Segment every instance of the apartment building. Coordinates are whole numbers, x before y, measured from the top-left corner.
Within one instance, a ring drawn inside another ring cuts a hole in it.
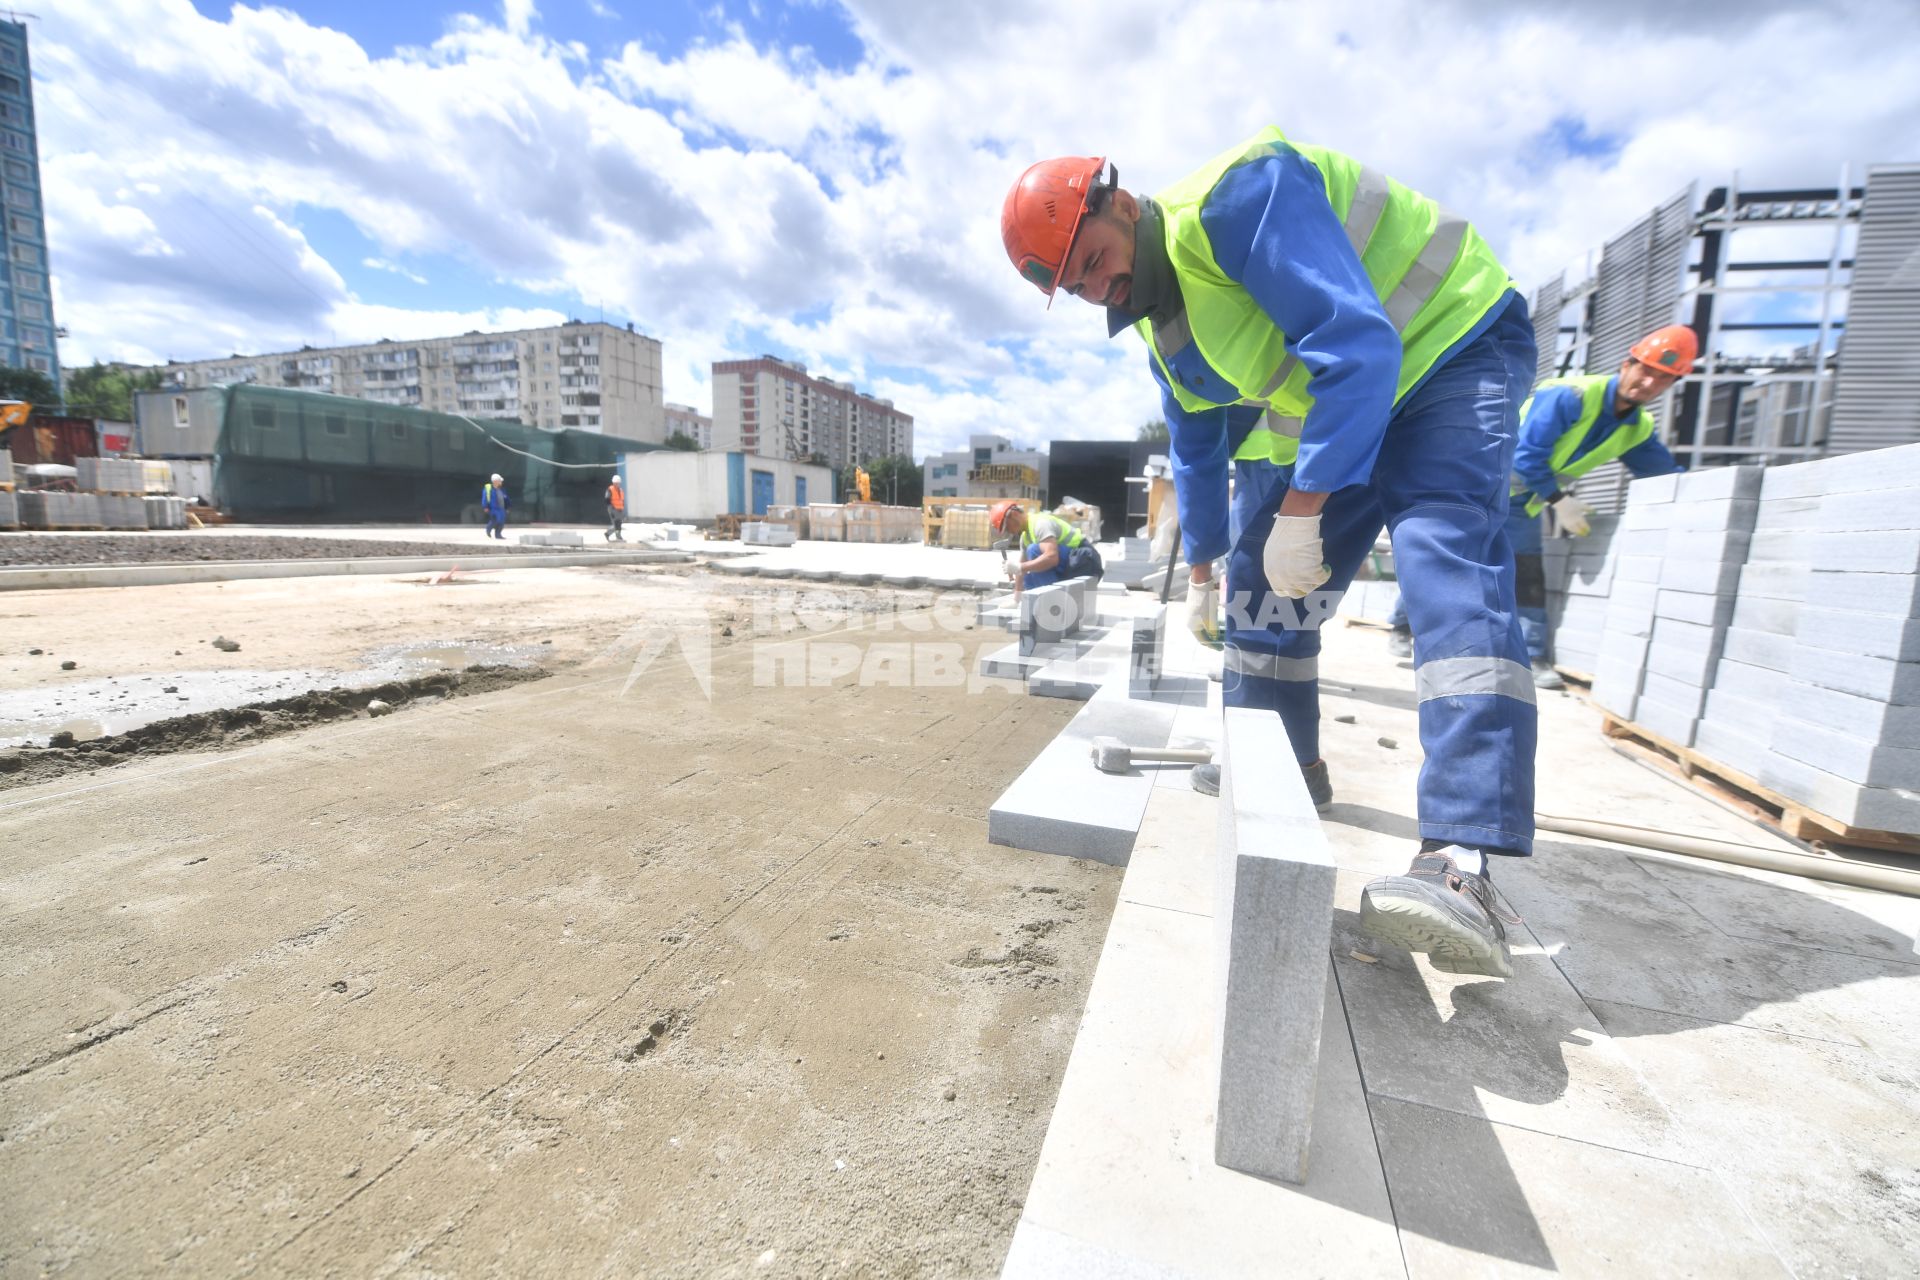
[[[713,446],[713,418],[702,414],[692,406],[669,403],[665,405],[665,427],[668,439],[677,433],[694,440],[701,450],[711,450]]]
[[[664,443],[667,433],[661,375],[662,343],[633,329],[600,322],[572,322],[546,328],[325,348],[167,364],[164,370],[170,381],[182,387],[246,384],[311,390],[474,418],[506,418],[548,430],[570,428],[654,444]]]
[[[1017,450],[1009,438],[993,435],[971,435],[967,449],[929,455],[923,464],[923,492],[927,497],[1002,498],[1042,498],[1047,494],[1049,455],[1043,450]]]
[[[43,372],[60,388],[61,376],[56,345],[56,326],[48,273],[48,255],[37,153],[37,138],[26,26],[16,21],[0,20],[0,211],[4,211],[4,223],[0,223],[0,259],[7,265],[0,286],[0,364]]]
[[[816,459],[836,470],[888,456],[911,456],[913,448],[913,418],[894,407],[891,400],[865,395],[849,384],[808,374],[803,364],[766,355],[751,359],[713,363],[712,447],[794,460]]]

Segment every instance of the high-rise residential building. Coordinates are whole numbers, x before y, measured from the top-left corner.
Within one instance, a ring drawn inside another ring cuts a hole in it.
[[[41,189],[27,31],[18,21],[0,20],[0,205],[6,220],[0,231],[0,251],[9,269],[0,286],[0,364],[41,371],[61,386]]]
[[[170,381],[185,388],[243,383],[314,390],[477,418],[508,418],[545,429],[574,428],[658,445],[666,439],[660,341],[631,329],[601,322],[571,322],[545,328],[324,348],[168,364],[164,370]]]
[[[677,433],[692,439],[702,451],[713,449],[713,421],[711,417],[702,414],[693,406],[669,403],[665,407],[666,430],[668,439]]]
[[[767,355],[751,359],[713,363],[713,448],[724,450],[741,450],[769,457],[819,461],[837,469],[887,456],[911,456],[913,448],[913,418],[894,407],[891,400],[865,395],[847,383],[809,375],[802,364]]]

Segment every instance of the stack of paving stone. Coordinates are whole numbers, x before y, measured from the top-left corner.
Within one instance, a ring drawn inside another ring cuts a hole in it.
[[[185,499],[177,496],[148,494],[142,499],[145,510],[147,529],[186,529],[186,506]]]
[[[1621,516],[1594,515],[1589,534],[1580,538],[1550,537],[1543,543],[1543,568],[1546,576],[1551,653],[1556,664],[1598,680],[1609,598],[1618,570],[1619,551],[1615,544]]]
[[[1821,496],[1812,531],[1804,534],[1809,575],[1771,746],[1773,757],[1758,774],[1762,784],[1823,816],[1849,826],[1920,835],[1920,444],[1807,463]]]
[[[796,540],[795,530],[789,525],[763,522],[743,523],[740,532],[740,541],[746,545],[784,547],[793,545]]]
[[[1672,481],[1675,489],[1667,524],[1642,682],[1631,717],[1637,724],[1679,746],[1692,746],[1735,604],[1736,589],[1749,548],[1762,474],[1760,467],[1717,467],[1633,485]]]
[[[1628,505],[1609,531],[1594,530],[1583,543],[1605,537],[1598,562],[1580,543],[1569,553],[1566,605],[1575,617],[1562,617],[1552,637],[1558,662],[1577,670],[1570,655],[1592,648],[1592,696],[1594,703],[1623,718],[1630,718],[1637,703],[1653,621],[1653,607],[1667,524],[1671,517],[1672,484],[1642,481],[1630,486]],[[1597,635],[1591,619],[1596,602],[1599,616]]]
[[[96,494],[53,491],[22,491],[17,493],[19,523],[23,528],[49,530],[74,529],[95,529],[100,527],[99,500]]]
[[[144,494],[146,482],[142,460],[107,457],[76,457],[75,462],[77,486],[80,490],[108,494]]]
[[[0,449],[0,529],[10,529],[17,528],[19,524],[17,500],[12,490],[13,486],[12,462],[10,450]]]
[[[1818,462],[1766,468],[1761,480],[1746,563],[1741,570],[1721,652],[1693,745],[1704,755],[1756,780],[1770,769],[1774,760],[1771,744],[1780,717],[1794,649],[1794,638],[1808,581],[1808,537],[1818,524],[1820,509]]]

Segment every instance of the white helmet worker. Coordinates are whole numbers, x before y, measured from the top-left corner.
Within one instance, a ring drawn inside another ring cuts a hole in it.
[[[498,472],[491,475],[491,483],[496,484],[504,484],[504,479]]]

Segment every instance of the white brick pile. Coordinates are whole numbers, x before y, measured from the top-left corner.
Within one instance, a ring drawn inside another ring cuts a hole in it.
[[[143,494],[147,488],[142,460],[107,457],[76,457],[75,462],[77,487],[83,491],[120,494]]]
[[[1592,516],[1590,533],[1580,538],[1548,537],[1543,546],[1543,566],[1547,582],[1549,627],[1552,633],[1551,655],[1556,664],[1596,677],[1602,659],[1601,646],[1612,589],[1618,566],[1617,533],[1622,517],[1607,515]]]
[[[1633,484],[1614,551],[1608,608],[1592,696],[1600,706],[1838,824],[1920,835],[1920,444],[1777,468],[1719,468]]]

